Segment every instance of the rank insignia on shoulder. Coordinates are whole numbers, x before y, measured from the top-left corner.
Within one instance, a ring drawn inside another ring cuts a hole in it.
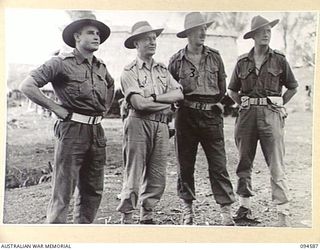
[[[240,55],[237,60],[239,61],[248,57],[248,53],[247,53]]]
[[[276,50],[274,50],[275,53],[281,55],[285,57],[285,55],[282,51]]]

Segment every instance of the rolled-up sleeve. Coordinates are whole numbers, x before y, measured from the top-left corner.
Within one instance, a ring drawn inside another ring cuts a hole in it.
[[[130,100],[127,99],[133,94],[141,94],[139,95],[143,96],[143,90],[139,87],[138,82],[137,76],[131,71],[124,70],[120,78],[120,82],[122,91],[124,95],[125,100],[130,103]]]
[[[173,77],[169,71],[168,69],[167,74],[167,80],[168,78],[167,82],[170,90],[179,89],[182,91],[183,91],[183,89],[182,85],[177,82]]]
[[[238,75],[239,70],[238,68],[238,64],[237,64],[233,72],[229,83],[228,88],[229,89],[236,92],[240,91],[241,87],[241,83],[239,78]]]
[[[289,64],[287,60],[284,60],[284,71],[283,78],[280,80],[282,81],[284,86],[288,89],[294,89],[298,87],[298,84],[293,73]]]
[[[219,68],[218,77],[219,81],[221,81],[225,80],[225,79],[227,76],[225,70],[224,64],[221,56],[218,57]]]
[[[37,84],[38,87],[40,88],[47,84],[48,82],[52,82],[59,73],[62,72],[62,67],[61,63],[62,63],[61,59],[57,57],[54,57],[49,60],[40,66],[36,69],[30,72],[30,76],[34,79]]]
[[[168,69],[172,76],[176,81],[179,81],[178,69],[177,65],[177,61],[172,58],[171,58],[169,62]]]
[[[106,69],[106,73],[105,78],[107,82],[108,86],[107,84],[108,89],[113,86],[114,86],[114,80],[112,76],[110,74],[107,68]]]

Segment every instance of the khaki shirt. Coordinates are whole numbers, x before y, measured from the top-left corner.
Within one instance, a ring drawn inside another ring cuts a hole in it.
[[[200,62],[200,67],[198,68],[191,62],[187,55],[187,47],[179,51],[171,57],[168,68],[173,76],[183,87],[184,91],[184,95],[188,96],[195,95],[211,96],[216,96],[218,100],[224,95],[226,90],[225,81],[226,76],[223,62],[221,57],[218,51],[213,49],[206,46],[203,46],[202,56]]]
[[[158,95],[169,92],[171,90],[182,88],[180,87],[182,86],[178,84],[172,76],[165,65],[157,62],[153,60],[151,67],[152,68],[148,68],[145,62],[143,62],[138,56],[134,61],[125,67],[120,79],[121,83],[122,92],[124,93],[125,99],[129,102],[128,98],[133,94],[138,94],[144,97],[150,97],[152,93]]]
[[[39,88],[51,81],[54,90],[63,107],[72,112],[76,112],[88,115],[101,115],[107,108],[105,104],[108,90],[114,83],[114,81],[102,60],[93,57],[92,65],[83,57],[76,48],[72,53],[63,54],[52,58],[36,69],[29,74],[34,78]]]
[[[257,97],[278,96],[282,96],[282,87],[284,86],[288,89],[293,89],[299,86],[288,63],[284,55],[280,51],[269,49],[268,53],[257,74],[257,72],[253,56],[254,51],[253,48],[250,52],[239,57],[231,78],[228,88],[236,92],[240,91],[240,95],[246,95],[253,98]]]

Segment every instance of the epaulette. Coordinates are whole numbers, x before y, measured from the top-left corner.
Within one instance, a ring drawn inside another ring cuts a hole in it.
[[[105,67],[107,67],[107,66],[102,59],[96,57],[97,62],[101,64]]]
[[[103,60],[99,58],[96,58],[97,61],[101,64],[105,65],[106,66]]]
[[[208,47],[207,47],[210,52],[213,52],[219,55],[220,55],[220,52],[218,50]]]
[[[130,63],[124,67],[124,70],[129,71],[130,70],[135,66],[136,66],[137,61],[135,59],[134,61]]]
[[[67,58],[71,58],[76,56],[72,53],[73,52],[67,53],[65,52],[60,54],[57,56],[63,60]]]
[[[166,69],[167,69],[167,67],[164,63],[160,62],[158,62],[158,65],[163,68]]]
[[[247,58],[249,53],[245,53],[245,54],[240,55],[237,60],[238,61],[242,60],[243,59]]]
[[[184,49],[181,49],[177,52],[172,56],[171,55],[170,62],[172,62],[179,58],[180,56],[181,58],[181,54]]]
[[[285,55],[282,51],[276,50],[274,50],[274,53],[281,55],[285,57]]]

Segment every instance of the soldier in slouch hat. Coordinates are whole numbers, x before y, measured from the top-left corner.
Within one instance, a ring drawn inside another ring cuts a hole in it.
[[[209,177],[213,194],[216,201],[220,206],[222,221],[222,225],[229,226],[234,225],[231,213],[231,205],[235,200],[232,186],[226,166],[226,158],[223,128],[223,107],[220,101],[224,97],[226,90],[226,76],[222,59],[219,52],[216,50],[204,45],[207,28],[214,22],[205,20],[201,13],[197,12],[191,12],[185,16],[185,29],[176,35],[180,38],[187,38],[188,42],[187,46],[179,51],[170,58],[169,69],[173,76],[183,87],[184,100],[180,102],[175,122],[176,134],[176,153],[178,161],[178,194],[182,201],[183,211],[182,224],[193,224],[194,217],[193,202],[196,199],[195,194],[195,183],[194,176],[196,156],[199,142],[203,148],[208,161],[209,173]]]
[[[62,37],[65,43],[75,49],[70,53],[61,54],[52,58],[36,69],[21,83],[21,90],[26,96],[36,103],[55,113],[58,118],[54,127],[54,132],[57,139],[55,150],[52,196],[47,209],[47,223],[66,223],[70,201],[75,191],[74,223],[92,223],[95,217],[102,198],[104,179],[104,168],[106,160],[106,141],[101,121],[111,105],[114,93],[114,80],[110,75],[104,62],[93,55],[99,47],[110,35],[110,30],[108,26],[92,17],[77,20],[66,26],[62,33]],[[39,89],[50,81],[60,102],[57,103],[43,95]]]
[[[271,36],[271,30],[279,21],[278,19],[271,22],[261,16],[256,16],[252,18],[251,26],[251,30],[244,35],[244,39],[248,39],[252,38],[254,41],[254,47],[247,53],[239,57],[228,87],[228,92],[230,96],[236,103],[240,105],[239,116],[236,121],[235,130],[235,140],[239,153],[239,161],[236,172],[238,176],[237,194],[239,195],[240,205],[235,218],[236,221],[247,220],[255,220],[252,214],[250,203],[250,197],[254,195],[252,188],[251,176],[258,140],[260,140],[260,145],[271,174],[271,182],[272,200],[276,204],[279,217],[278,226],[289,226],[289,202],[290,200],[285,172],[284,159],[285,148],[284,141],[284,127],[287,114],[284,105],[287,104],[297,91],[298,85],[284,54],[269,47]],[[287,90],[282,94],[283,87]]]
[[[165,187],[167,158],[169,147],[169,134],[168,123],[170,119],[171,109],[171,104],[183,98],[181,87],[171,75],[166,66],[162,63],[155,61],[153,57],[156,51],[157,38],[164,29],[153,29],[147,21],[140,21],[133,25],[131,34],[126,40],[124,44],[127,49],[137,49],[137,55],[136,59],[124,68],[121,77],[121,86],[125,100],[128,104],[129,110],[128,116],[124,121],[124,133],[123,148],[124,172],[123,187],[121,193],[121,200],[117,210],[121,212],[121,223],[125,224],[129,224],[133,223],[132,216],[133,211],[136,209],[139,198],[141,203],[140,214],[140,224],[155,224],[154,218],[153,209],[163,194]]]

